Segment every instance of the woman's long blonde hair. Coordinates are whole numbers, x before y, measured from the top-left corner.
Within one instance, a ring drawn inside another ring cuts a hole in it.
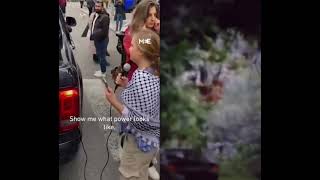
[[[160,16],[160,10],[158,4],[155,0],[142,0],[137,6],[134,11],[131,23],[130,25],[131,31],[132,34],[137,33],[143,26],[148,17],[150,9],[150,8],[155,7],[157,12],[156,16],[159,20]]]
[[[134,42],[139,50],[144,56],[145,58],[151,62],[151,66],[155,71],[155,75],[158,76],[160,75],[160,37],[157,33],[153,31],[148,29],[144,29],[136,33],[133,38],[134,40]],[[138,41],[140,40],[148,40],[146,39],[150,39],[149,44],[147,43],[142,43]]]

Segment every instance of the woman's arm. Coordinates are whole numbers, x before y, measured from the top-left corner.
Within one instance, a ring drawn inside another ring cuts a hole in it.
[[[121,115],[124,109],[124,105],[117,99],[116,99],[112,102],[110,102],[113,107],[114,107]]]
[[[115,108],[121,115],[124,109],[124,106],[117,98],[115,94],[111,88],[109,86],[106,91],[106,95],[107,99],[114,108]]]

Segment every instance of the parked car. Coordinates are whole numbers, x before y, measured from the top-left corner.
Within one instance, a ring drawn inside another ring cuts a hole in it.
[[[81,72],[79,67],[74,57],[73,53],[74,45],[70,35],[71,27],[76,25],[76,20],[72,17],[65,17],[62,12],[60,8],[59,9],[59,66],[59,158],[60,162],[65,162],[71,159],[78,149],[80,140],[81,140],[80,122],[70,121],[70,116],[76,117],[80,117],[82,114],[83,86]]]
[[[191,149],[167,149],[160,151],[160,159],[161,179],[166,180],[218,180],[218,174],[219,168],[217,164],[208,161],[205,157]]]

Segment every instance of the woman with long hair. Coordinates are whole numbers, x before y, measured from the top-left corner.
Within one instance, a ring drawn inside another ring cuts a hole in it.
[[[130,59],[130,54],[129,49],[131,46],[132,35],[138,32],[143,29],[150,29],[158,33],[159,35],[160,31],[160,10],[158,5],[156,1],[154,0],[142,0],[137,6],[134,11],[133,14],[132,20],[129,26],[125,31],[125,35],[123,41],[126,57],[126,62],[130,64],[131,65],[131,69],[128,73],[128,77],[129,81],[130,81],[134,71],[137,69],[137,65]]]

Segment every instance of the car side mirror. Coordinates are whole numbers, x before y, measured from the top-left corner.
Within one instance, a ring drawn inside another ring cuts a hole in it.
[[[72,27],[77,25],[76,21],[74,17],[66,17],[66,23],[67,25]]]

